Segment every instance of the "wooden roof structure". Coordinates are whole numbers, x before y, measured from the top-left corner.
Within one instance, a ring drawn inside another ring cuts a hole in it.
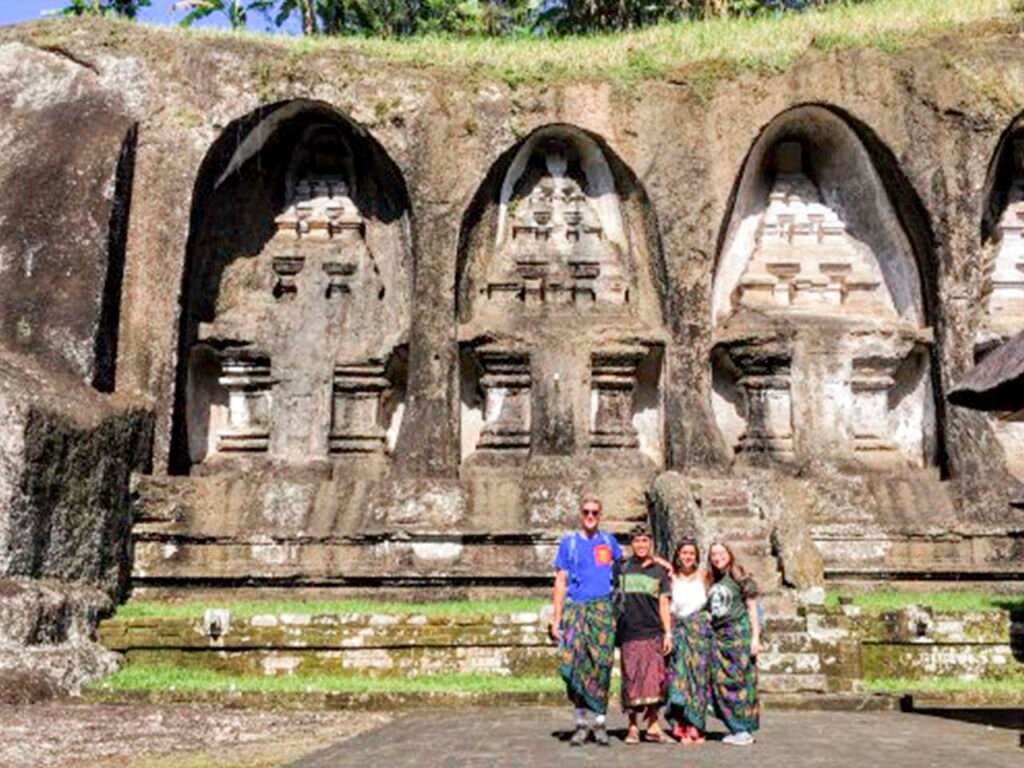
[[[1019,414],[1024,414],[1024,331],[986,355],[946,397],[954,405],[985,411]],[[1024,483],[1011,495],[1011,506],[1024,509]]]
[[[1024,331],[985,356],[946,397],[951,404],[978,410],[1015,413],[1024,409]]]

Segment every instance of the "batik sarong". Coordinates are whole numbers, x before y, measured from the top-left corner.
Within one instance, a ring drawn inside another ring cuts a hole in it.
[[[575,706],[585,708],[598,714],[605,714],[607,710],[615,643],[615,621],[611,597],[567,604],[564,610],[561,627],[559,672],[566,684],[568,696]]]
[[[707,708],[709,697],[709,676],[712,633],[709,616],[706,611],[698,610],[683,618],[676,618],[673,634],[673,652],[668,664],[667,679],[667,697],[671,715],[677,722],[693,725],[701,731],[705,730]]]
[[[742,731],[753,732],[759,728],[759,706],[757,694],[757,664],[751,653],[752,632],[748,616],[744,615],[737,620],[725,622],[719,626],[714,627],[711,658],[711,693],[716,715],[725,723],[732,734]]]
[[[622,683],[622,707],[628,709],[660,704],[664,699],[665,667],[665,658],[662,652],[663,638],[659,637],[639,639],[624,642],[621,647]]]

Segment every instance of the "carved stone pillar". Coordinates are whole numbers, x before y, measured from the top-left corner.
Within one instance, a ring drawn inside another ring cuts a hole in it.
[[[774,351],[768,355],[757,347],[744,347],[730,349],[729,354],[740,373],[738,383],[745,395],[746,411],[746,430],[740,437],[737,448],[740,453],[769,455],[774,458],[789,460],[794,457],[791,384],[790,370],[791,358],[789,352]]]
[[[894,457],[898,449],[896,444],[891,438],[891,428],[889,424],[889,393],[895,383],[894,374],[901,361],[899,357],[873,356],[854,359],[851,382],[852,400],[852,430],[855,452],[865,459]]]
[[[484,426],[478,445],[478,450],[528,450],[530,445],[531,423],[531,392],[530,359],[528,354],[503,350],[481,350],[477,352],[482,371],[480,385],[484,392]]]
[[[265,452],[269,446],[271,403],[271,390],[274,382],[271,376],[270,361],[266,358],[248,358],[227,353],[222,356],[219,383],[228,391],[228,423],[218,435],[217,447],[220,452]]]
[[[390,380],[385,376],[385,365],[377,360],[364,363],[337,365],[334,370],[331,428],[328,441],[330,453],[339,454],[363,454],[384,452],[386,444],[386,430],[382,422],[383,396],[390,387]]]
[[[590,442],[591,448],[634,449],[639,446],[638,435],[632,422],[637,369],[646,353],[645,349],[639,347],[614,351],[593,353],[591,360],[591,411]]]

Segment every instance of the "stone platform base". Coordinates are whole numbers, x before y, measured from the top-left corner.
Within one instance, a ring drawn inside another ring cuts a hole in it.
[[[422,681],[414,690],[430,689],[429,677],[466,675],[555,680],[558,668],[554,645],[547,635],[548,611],[504,614],[432,615],[387,612],[339,614],[273,613],[239,616],[213,605],[201,616],[190,618],[113,618],[100,624],[99,640],[106,648],[123,654],[129,664],[212,671],[228,676],[259,677],[412,678]],[[806,696],[822,696],[821,704],[862,692],[865,681],[894,678],[909,681],[936,678],[980,680],[1024,680],[1024,617],[1015,612],[939,613],[913,606],[884,614],[870,614],[853,607],[800,607],[786,616],[779,600],[766,604],[759,669],[759,691],[780,701],[802,702]],[[524,701],[538,703],[551,688],[545,685],[538,692],[527,691]],[[384,701],[400,686],[389,685]],[[422,693],[428,703],[433,693]]]

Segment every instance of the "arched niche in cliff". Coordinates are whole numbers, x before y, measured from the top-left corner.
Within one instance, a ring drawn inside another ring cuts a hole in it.
[[[756,459],[853,459],[872,466],[899,467],[933,464],[937,454],[936,417],[931,368],[930,240],[927,223],[893,157],[865,127],[829,108],[809,104],[781,113],[762,131],[748,155],[733,194],[731,212],[721,238],[712,295],[714,413],[725,438],[740,453]]]
[[[1003,133],[989,165],[985,188],[985,204],[981,225],[981,244],[984,268],[984,284],[981,319],[975,341],[975,356],[977,363],[991,351],[1024,329],[1024,115],[1013,121]],[[1020,479],[1024,479],[1024,423],[990,415],[989,421],[1005,453],[1008,469]]]
[[[175,410],[173,465],[178,472],[195,465],[236,466],[238,457],[263,455],[277,460],[306,463],[386,453],[394,445],[404,405],[405,365],[412,273],[409,201],[402,175],[381,146],[363,129],[326,104],[298,99],[263,108],[229,125],[208,152],[195,186],[184,283]]]
[[[628,456],[657,465],[662,464],[664,448],[661,396],[662,362],[665,336],[664,307],[665,271],[652,212],[638,180],[600,138],[573,126],[557,124],[539,128],[500,157],[491,169],[464,218],[460,238],[456,291],[461,355],[461,429],[463,458],[489,462],[533,456]]]

